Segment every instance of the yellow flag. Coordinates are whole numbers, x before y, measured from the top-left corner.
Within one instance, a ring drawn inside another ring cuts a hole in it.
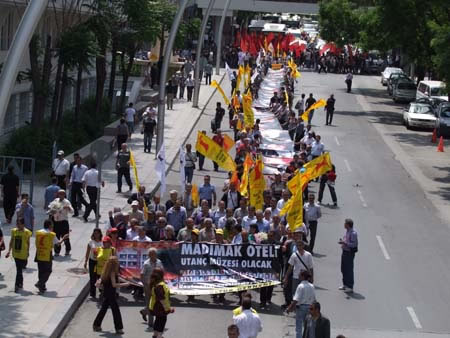
[[[254,124],[254,113],[252,107],[252,96],[250,92],[247,92],[247,93],[243,95],[243,101],[244,121],[244,126],[247,127],[253,128]]]
[[[232,171],[236,170],[236,165],[234,161],[230,155],[219,145],[210,138],[199,131],[196,144],[196,150],[203,155],[209,159],[215,162],[222,168],[228,171]]]
[[[264,200],[263,198],[263,194],[266,184],[263,173],[264,166],[261,156],[256,161],[254,168],[251,172],[249,177],[250,191],[250,205],[255,207],[257,209],[263,209]]]
[[[198,188],[196,184],[192,184],[191,196],[194,208],[195,206],[196,208],[199,204],[200,197],[199,199],[199,193]]]
[[[301,73],[298,71],[296,63],[291,59],[288,61],[288,65],[292,70],[292,76],[295,78],[297,78],[301,76]]]
[[[240,65],[239,68],[237,77],[236,82],[236,91],[240,90],[240,84],[245,74],[245,70],[243,65]]]
[[[299,189],[303,191],[307,183],[315,178],[319,177],[327,172],[332,169],[332,165],[331,161],[330,154],[327,152],[304,165],[301,171],[297,171],[296,175],[286,184],[288,188],[292,194],[295,194]]]
[[[248,195],[249,174],[249,172],[254,163],[250,155],[250,154],[247,153],[243,166],[243,173],[241,179],[241,183],[239,189],[240,194],[245,197],[249,196]]]
[[[132,167],[134,175],[135,181],[136,186],[139,191],[140,184],[138,176],[138,174],[135,159],[132,151],[130,151],[130,166]]]
[[[317,109],[321,107],[327,106],[326,105],[326,100],[322,99],[319,99],[317,102],[312,105],[302,114],[302,118],[304,121],[308,121],[309,112],[312,110]]]
[[[286,94],[285,95],[286,104],[289,105],[289,97],[286,89],[284,93]]]
[[[235,144],[234,140],[229,136],[226,134],[224,134],[223,137],[224,139],[223,146],[225,150],[226,151],[228,152]]]
[[[302,226],[303,222],[303,192],[300,188],[292,198],[291,196],[292,202],[290,205],[290,208],[287,214],[287,219],[289,226],[290,231],[295,231],[295,229]]]
[[[223,90],[219,84],[216,80],[212,80],[211,83],[211,87],[217,88],[217,89],[222,96],[226,105],[228,106],[230,105],[230,101],[225,94]]]
[[[245,68],[245,88],[247,88],[249,84],[251,76],[251,68],[249,64],[247,64],[247,66]]]

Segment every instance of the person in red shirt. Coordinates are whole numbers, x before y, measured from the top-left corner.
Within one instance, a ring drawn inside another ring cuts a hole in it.
[[[217,129],[215,134],[212,139],[216,143],[220,146],[223,147],[224,139],[223,135],[221,134],[221,130],[219,129]],[[217,163],[213,161],[214,169],[214,171],[218,171],[218,165]]]

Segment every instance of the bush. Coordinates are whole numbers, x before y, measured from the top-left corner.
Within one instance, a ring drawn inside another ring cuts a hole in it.
[[[63,149],[66,154],[70,154],[102,136],[104,127],[113,121],[110,116],[110,104],[105,98],[100,114],[95,114],[95,99],[89,98],[80,106],[80,115],[78,127],[75,126],[75,122],[72,110],[65,112],[61,122],[61,126],[57,132],[57,140],[58,149]],[[40,128],[35,128],[29,125],[24,126],[15,130],[11,135],[8,141],[1,149],[1,153],[7,156],[31,157],[36,159],[36,171],[47,169],[51,166],[52,154],[53,138],[49,121],[45,121]]]

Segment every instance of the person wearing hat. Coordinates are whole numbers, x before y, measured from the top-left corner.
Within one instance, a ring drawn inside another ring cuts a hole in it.
[[[94,251],[94,254],[97,260],[97,262],[95,270],[97,275],[97,279],[99,279],[103,271],[103,269],[106,263],[110,256],[112,256],[116,255],[116,250],[112,245],[112,240],[110,236],[104,236],[102,239],[102,247],[98,248]]]
[[[198,243],[199,241],[200,230],[196,229],[193,229],[191,232],[191,242],[194,243]]]
[[[117,228],[113,227],[108,230],[107,233],[110,237],[111,239],[112,247],[116,248],[120,239],[119,238],[119,232]]]
[[[60,149],[57,153],[57,157],[53,160],[52,167],[52,176],[55,176],[57,179],[57,183],[60,188],[65,190],[68,182],[69,177],[70,163],[67,159],[64,158],[64,151]]]
[[[129,213],[129,218],[132,219],[137,219],[139,222],[140,223],[144,221],[144,215],[143,211],[139,210],[139,201],[135,200],[131,202],[131,206],[132,210]]]
[[[214,243],[221,244],[228,244],[228,241],[224,239],[224,233],[223,229],[216,229],[215,232],[215,239],[211,241]]]
[[[53,220],[54,224],[55,233],[58,240],[62,238],[67,234],[69,234],[70,230],[68,219],[68,215],[74,213],[74,210],[70,202],[66,197],[65,190],[62,189],[57,192],[57,198],[50,203],[47,213]],[[71,246],[69,238],[67,237],[64,242],[65,246],[65,255],[67,256],[70,254]],[[55,256],[59,256],[61,248],[60,246],[55,246]]]

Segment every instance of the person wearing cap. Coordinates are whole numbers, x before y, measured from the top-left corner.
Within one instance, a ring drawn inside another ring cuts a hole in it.
[[[55,232],[56,236],[58,240],[64,237],[70,232],[70,228],[68,218],[69,213],[72,214],[74,210],[70,202],[66,197],[65,190],[62,189],[57,192],[57,198],[49,204],[49,209],[46,213],[53,219]],[[70,239],[67,237],[64,242],[65,246],[65,254],[67,257],[70,253],[71,249]],[[55,246],[55,256],[59,256],[61,248],[60,246]]]
[[[197,229],[193,229],[191,232],[191,242],[194,243],[198,243],[199,241],[199,237],[200,231]]]
[[[53,160],[52,167],[52,176],[56,176],[57,180],[57,183],[60,188],[65,190],[68,182],[69,177],[70,163],[67,159],[64,158],[64,151],[60,149],[57,153],[57,157]]]
[[[301,240],[296,242],[297,251],[293,252],[291,256],[288,261],[289,266],[284,280],[284,284],[287,285],[288,283],[288,279],[292,274],[292,293],[294,294],[300,282],[299,276],[301,271],[308,271],[311,277],[311,283],[314,277],[313,268],[313,259],[312,254],[305,250],[305,242]]]
[[[144,215],[143,211],[139,210],[139,201],[135,200],[133,202],[132,200],[131,206],[132,210],[129,213],[129,218],[132,219],[137,219],[139,222],[140,223],[144,221]]]
[[[215,232],[215,239],[212,240],[213,243],[222,244],[228,244],[228,241],[224,239],[224,233],[223,229],[216,229]]]
[[[110,236],[104,236],[102,239],[102,247],[98,248],[94,251],[97,262],[95,270],[97,275],[98,280],[103,272],[103,269],[105,265],[109,258],[109,257],[117,255],[116,254],[116,250],[112,245],[112,240]]]
[[[313,284],[309,282],[310,276],[311,278],[309,271],[302,270],[299,277],[301,281],[297,287],[293,298],[292,302],[286,310],[287,313],[291,312],[295,310],[296,312],[296,338],[303,338],[303,324],[305,320],[308,313],[310,307],[316,300],[315,289]]]
[[[117,228],[113,227],[114,228],[110,228],[107,232],[108,236],[110,236],[111,240],[112,247],[116,248],[118,244],[120,239],[119,236],[119,232]]]
[[[53,257],[52,253],[53,249],[60,248],[62,242],[69,239],[69,233],[65,234],[59,241],[56,237],[57,236],[55,232],[53,232],[53,224],[51,220],[48,219],[44,221],[43,229],[36,231],[35,245],[36,249],[35,261],[37,262],[38,270],[38,281],[35,285],[39,290],[40,293],[44,293],[47,289],[46,288],[46,283],[51,275],[52,269],[52,265]]]

